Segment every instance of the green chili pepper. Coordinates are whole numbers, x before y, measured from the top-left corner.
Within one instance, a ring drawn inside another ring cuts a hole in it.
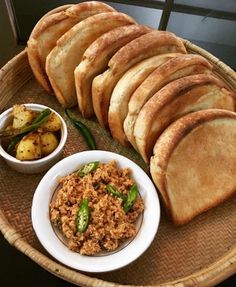
[[[86,125],[84,125],[81,121],[77,120],[70,115],[68,109],[65,109],[65,114],[66,114],[68,118],[71,122],[80,132],[86,141],[87,144],[90,149],[96,149],[96,143],[94,138],[92,134]]]
[[[20,141],[24,136],[25,135],[19,135],[14,137],[13,137],[11,141],[10,142],[10,143],[7,148],[7,152],[10,154],[14,151],[15,147]]]
[[[122,193],[118,191],[118,189],[110,184],[109,183],[106,187],[107,191],[113,195],[121,198],[124,200],[126,200],[127,196]]]
[[[22,130],[23,131],[19,134],[21,134],[33,131],[40,127],[41,125],[47,121],[49,117],[52,112],[50,109],[46,109],[42,111],[34,121],[31,125]]]
[[[87,228],[89,223],[90,213],[89,204],[89,200],[86,198],[84,198],[81,203],[79,209],[77,213],[76,222],[77,232],[78,232],[82,233],[86,231]]]
[[[48,108],[47,108],[43,110],[42,110],[35,119],[32,124],[35,124],[42,121],[46,116],[48,120],[48,116],[53,112]]]
[[[133,184],[131,187],[131,188],[128,194],[127,199],[124,204],[124,208],[123,206],[125,213],[126,213],[131,209],[133,205],[137,198],[138,194],[138,189],[136,184]]]
[[[29,132],[33,131],[40,127],[43,123],[47,121],[51,113],[51,111],[50,109],[46,109],[41,112],[31,125],[24,127],[20,129],[13,129],[5,130],[0,132],[0,137],[11,137],[20,135],[24,135]]]
[[[9,145],[8,144],[7,152],[11,154],[15,148],[15,147],[17,144],[27,133],[32,131],[36,129],[45,122],[47,121],[51,113],[51,110],[47,108],[40,112],[38,116],[35,119],[30,126],[26,127],[21,129],[22,132],[17,135],[14,136],[11,141]],[[20,131],[19,129],[18,131]]]
[[[99,161],[94,161],[96,162],[91,162],[85,165],[79,169],[76,173],[78,175],[81,177],[82,177],[94,171],[98,168],[99,164]]]

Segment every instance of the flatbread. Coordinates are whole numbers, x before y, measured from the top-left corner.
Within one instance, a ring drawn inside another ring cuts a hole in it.
[[[127,115],[128,111],[128,104],[129,100],[133,93],[138,87],[148,76],[154,70],[159,66],[170,59],[177,56],[182,54],[173,53],[168,54],[163,54],[151,57],[143,60],[132,67],[123,75],[116,85],[112,93],[109,109],[108,116],[109,127],[113,138],[117,139],[121,144],[125,146],[129,146],[130,144],[127,139],[123,129],[123,122]]]
[[[46,64],[46,71],[56,96],[61,105],[65,107],[71,107],[77,105],[77,100],[74,77],[74,71],[76,67],[81,61],[85,50],[101,35],[117,27],[136,23],[132,18],[125,14],[117,12],[109,12],[107,13],[101,13],[90,17],[80,22],[74,26],[58,40],[56,46],[47,57]]]
[[[210,73],[212,69],[212,65],[204,58],[202,56],[190,54],[183,54],[170,60],[157,68],[146,78],[133,94],[130,99],[128,106],[128,112],[125,120],[124,121],[124,131],[128,140],[137,151],[137,148],[134,136],[134,126],[138,115],[141,109],[146,102],[159,90],[167,84],[172,81],[185,76],[197,74]]]
[[[37,80],[43,87],[43,88],[49,92],[53,92],[51,86],[45,71],[45,66],[46,58],[51,51],[56,45],[57,40],[66,32],[74,26],[74,25],[90,16],[104,12],[111,12],[116,10],[104,3],[93,1],[89,2],[85,2],[74,5],[65,5],[56,8],[48,12],[45,16],[40,19],[33,29],[31,34],[27,43],[27,49],[29,61],[30,65],[35,76]]]
[[[151,31],[151,29],[145,26],[141,25],[137,25],[129,25],[116,28],[106,33],[101,36],[88,47],[84,54],[81,62],[76,68],[74,72],[75,77],[76,91],[80,110],[83,116],[87,118],[91,117],[94,114],[92,100],[92,82],[95,76],[103,72],[107,69],[110,58],[123,46],[134,39],[146,33]]]
[[[64,4],[66,5],[59,6],[54,8],[50,10],[42,16],[38,22],[42,20],[43,18],[47,18],[46,17],[59,12],[65,11],[69,8],[75,4]],[[37,23],[36,24],[37,26]]]
[[[149,100],[142,108],[136,120],[134,128],[134,134],[137,147],[139,152],[145,161],[148,162],[153,153],[153,148],[156,141],[165,128],[174,121],[184,115],[198,110],[214,108],[230,110],[235,112],[235,95],[225,88],[225,84],[220,80],[212,75],[202,74],[194,75],[181,78],[170,83],[160,90],[152,97]]]
[[[156,142],[150,164],[150,169],[153,180],[159,190],[167,211],[173,222],[177,225],[185,224],[199,214],[217,205],[236,193],[236,179],[235,175],[236,161],[236,113],[228,111],[215,109],[210,109],[191,113],[181,118],[176,121],[166,129]]]
[[[156,55],[168,53],[186,53],[186,50],[182,41],[178,38],[172,33],[164,31],[160,31],[154,30],[154,31],[141,36],[132,41],[119,50],[111,59],[108,64],[109,68],[103,74],[99,75],[93,80],[92,91],[92,97],[94,110],[97,117],[99,123],[104,127],[109,128],[108,121],[108,111],[110,103],[110,99],[112,94],[113,89],[119,80],[127,70],[135,64],[142,60]]]

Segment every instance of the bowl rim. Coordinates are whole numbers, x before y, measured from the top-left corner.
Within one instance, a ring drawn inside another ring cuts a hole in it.
[[[68,266],[74,269],[82,271],[95,273],[102,272],[108,272],[122,268],[134,261],[148,249],[155,237],[160,223],[160,203],[156,189],[152,181],[142,168],[131,160],[117,153],[107,151],[97,150],[95,151],[85,151],[74,154],[63,159],[54,165],[43,177],[35,191],[33,198],[31,212],[31,216],[33,228],[39,240],[48,253],[52,255],[55,259]],[[128,167],[131,169],[132,175],[139,187],[139,191],[144,201],[145,207],[143,214],[142,224],[137,234],[128,245],[116,252],[103,256],[96,257],[91,256],[81,255],[68,249],[56,235],[52,226],[49,216],[49,205],[52,196],[58,184],[58,179],[62,176],[66,175],[74,171],[82,165],[90,162],[92,158],[105,162],[115,160],[121,168]]]
[[[62,149],[64,146],[66,142],[68,133],[67,128],[67,126],[64,120],[60,114],[56,111],[50,107],[41,104],[31,103],[24,103],[26,104],[21,104],[33,110],[39,111],[48,108],[57,115],[60,119],[62,124],[61,129],[61,135],[59,143],[55,150],[48,155],[42,158],[34,160],[28,160],[22,161],[18,159],[6,152],[3,148],[0,139],[0,155],[5,159],[14,163],[24,165],[26,166],[36,164],[42,164],[49,161],[55,157]],[[10,114],[13,108],[13,106],[2,113],[0,115],[0,121],[5,120],[10,117]]]

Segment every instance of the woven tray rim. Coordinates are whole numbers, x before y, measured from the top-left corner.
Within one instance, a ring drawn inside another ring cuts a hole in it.
[[[74,284],[88,287],[99,286],[114,287],[129,286],[106,281],[85,275],[77,271],[71,269],[56,262],[44,255],[24,240],[21,236],[9,223],[1,209],[0,210],[0,230],[7,241],[13,246],[43,268],[56,276]],[[236,273],[236,245],[215,262],[203,269],[188,276],[180,278],[174,281],[150,286],[168,287],[181,286],[185,287],[198,286],[213,286],[221,282]],[[199,54],[208,59],[214,66],[217,72],[236,90],[236,74],[232,69],[210,53],[187,40],[182,39],[186,47],[189,52]],[[0,85],[3,83],[5,74],[15,67],[16,62],[27,61],[27,54],[26,49],[7,62],[0,70]],[[0,98],[0,102],[4,105],[8,101],[4,98]],[[26,77],[25,81],[20,82],[22,86],[28,81],[30,77]],[[149,287],[146,284],[145,287]]]

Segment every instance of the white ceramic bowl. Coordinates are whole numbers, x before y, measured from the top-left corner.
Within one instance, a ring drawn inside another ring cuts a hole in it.
[[[61,138],[59,144],[55,150],[47,156],[41,159],[34,160],[30,161],[22,161],[17,159],[6,152],[3,148],[0,140],[0,154],[4,159],[10,167],[19,172],[29,174],[42,172],[49,169],[51,167],[61,158],[62,153],[67,137],[67,127],[62,117],[54,110],[50,108],[61,120],[62,124],[61,131]],[[12,120],[12,107],[4,112],[0,116],[0,130],[4,129]],[[24,104],[27,108],[36,111],[40,111],[44,109],[49,107],[43,105],[30,103],[28,104]]]
[[[77,153],[62,160],[49,170],[38,185],[33,198],[32,211],[32,223],[37,236],[41,243],[48,252],[60,262],[70,267],[81,271],[92,272],[105,272],[114,270],[125,266],[135,260],[146,251],[153,240],[158,229],[160,217],[160,208],[158,196],[155,188],[152,182],[145,172],[136,164],[127,158],[118,154],[110,152],[97,150],[98,151],[88,151]],[[49,216],[49,204],[61,177],[73,172],[83,165],[89,162],[96,161],[106,163],[114,159],[122,169],[126,167],[131,168],[132,175],[138,186],[140,194],[144,201],[144,211],[142,215],[141,225],[137,234],[130,242],[112,253],[107,252],[102,256],[84,256],[70,250],[58,237],[54,231]]]

